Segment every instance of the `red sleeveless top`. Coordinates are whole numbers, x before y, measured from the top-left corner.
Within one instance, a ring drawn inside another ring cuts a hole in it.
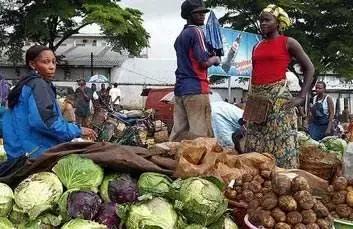
[[[255,47],[253,51],[252,58],[253,69],[252,72],[252,84],[257,85],[269,84],[277,82],[285,79],[285,74],[287,70],[289,64],[291,60],[291,57],[288,51],[287,47],[287,43],[288,37],[281,35],[273,39],[260,41]]]

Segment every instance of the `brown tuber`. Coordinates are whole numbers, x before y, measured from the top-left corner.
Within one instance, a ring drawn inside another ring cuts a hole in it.
[[[275,229],[291,229],[291,226],[286,223],[280,222],[275,225]]]
[[[249,219],[251,223],[257,226],[263,226],[266,228],[273,228],[275,225],[275,221],[272,216],[271,216],[269,211],[259,210],[257,210],[249,214]]]
[[[250,201],[248,205],[248,210],[256,210],[260,205],[260,201],[259,201],[255,199],[255,200]]]
[[[244,174],[242,177],[242,181],[243,183],[247,182],[251,182],[253,180],[253,176],[250,174]]]
[[[262,204],[261,203],[262,208],[266,210],[270,210],[276,207],[278,203],[278,202],[277,198],[270,197],[266,197],[265,199],[264,197]]]
[[[332,202],[337,205],[338,204],[344,204],[346,201],[347,191],[337,191],[339,192],[335,192],[332,196]]]
[[[249,190],[253,192],[253,193],[257,193],[261,191],[262,187],[260,183],[256,181],[251,181],[249,185]]]
[[[262,201],[264,196],[263,193],[259,192],[260,193],[255,193],[255,198],[260,201]]]
[[[301,221],[305,224],[315,223],[317,219],[316,215],[314,211],[310,209],[311,210],[304,210],[301,212],[302,218],[303,216],[303,221]]]
[[[270,179],[271,177],[272,172],[269,170],[262,170],[260,174],[264,179]]]
[[[342,191],[346,189],[348,184],[348,182],[346,178],[344,177],[340,177],[336,178],[333,182],[333,187],[335,191]]]
[[[254,181],[259,183],[260,185],[264,183],[265,181],[260,175],[256,175],[253,180]]]
[[[297,202],[299,206],[300,207],[305,210],[310,209],[314,206],[314,199],[309,191],[299,191],[294,194],[294,198]]]
[[[290,178],[285,175],[279,174],[274,176],[273,175],[272,182],[272,188],[275,193],[279,195],[285,195],[290,193],[291,191],[291,182]]]
[[[329,212],[327,208],[323,205],[321,201],[316,201],[313,207],[313,209],[318,218],[323,218],[329,216]]]
[[[286,220],[286,215],[280,208],[276,208],[272,210],[271,214],[273,218],[274,218],[276,222],[285,222]]]
[[[320,229],[331,229],[332,227],[330,224],[330,222],[325,220],[326,219],[318,219],[317,224],[319,225]]]
[[[315,223],[310,223],[312,224],[307,224],[306,227],[306,229],[320,229],[319,225]]]
[[[290,225],[295,225],[302,222],[303,218],[301,214],[300,213],[296,211],[291,211],[293,212],[289,212],[287,215],[287,220],[286,218],[287,223],[292,224]]]
[[[237,195],[237,191],[231,188],[227,188],[225,192],[225,195],[228,199],[235,200]]]
[[[284,195],[284,196],[279,197],[278,204],[281,210],[285,211],[286,212],[295,211],[297,208],[297,203],[293,197],[288,195]]]
[[[346,201],[348,205],[348,206],[353,207],[353,191],[348,191],[347,195],[346,196]]]
[[[291,187],[293,192],[302,191],[310,191],[310,186],[308,182],[305,178],[301,176],[299,176],[295,177],[292,181],[292,185]]]
[[[294,227],[294,229],[306,229],[306,226],[304,224],[300,223],[298,225],[297,223]]]
[[[244,190],[242,193],[242,195],[245,201],[248,202],[249,202],[254,199],[254,193],[252,191],[248,190]]]
[[[339,218],[347,218],[351,215],[351,211],[352,211],[350,207],[348,205],[344,204],[340,204],[336,206],[336,210],[337,214],[341,217]]]
[[[266,188],[272,188],[272,182],[270,181],[266,181],[263,183],[263,187]]]

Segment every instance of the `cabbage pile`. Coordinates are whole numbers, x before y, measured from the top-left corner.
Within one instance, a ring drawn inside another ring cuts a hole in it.
[[[298,132],[297,134],[298,138],[298,143],[300,147],[314,146],[319,148],[323,151],[328,153],[332,153],[336,154],[337,158],[340,160],[342,160],[345,151],[347,147],[347,142],[344,140],[336,136],[330,136],[326,137],[319,141],[319,142],[314,140],[307,134],[303,132],[299,131]]]
[[[193,229],[237,229],[236,225],[226,214],[228,204],[215,178],[202,178],[194,177],[183,180],[174,181],[166,175],[152,172],[146,172],[137,177],[130,174],[105,171],[91,160],[77,155],[70,155],[59,160],[52,169],[52,172],[40,172],[29,176],[12,189],[7,185],[0,182],[0,229],[42,229],[46,228],[79,229],[116,229],[120,228],[133,229],[151,228],[156,229],[182,229],[186,228]]]

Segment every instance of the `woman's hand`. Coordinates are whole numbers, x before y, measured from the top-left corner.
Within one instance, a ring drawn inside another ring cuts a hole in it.
[[[297,97],[292,98],[283,105],[284,108],[287,109],[295,107],[301,105],[305,100],[305,98],[299,96]]]
[[[97,138],[98,137],[96,132],[93,130],[89,128],[83,127],[81,127],[81,135],[82,137],[86,137],[93,141],[95,141]]]

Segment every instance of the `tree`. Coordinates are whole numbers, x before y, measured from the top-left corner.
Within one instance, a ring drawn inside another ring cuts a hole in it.
[[[286,35],[291,36],[298,40],[302,45],[315,65],[316,74],[336,73],[347,79],[353,79],[353,2],[350,0],[277,0],[273,1],[259,0],[207,0],[208,6],[219,6],[227,8],[227,12],[220,20],[221,23],[231,25],[232,29],[243,30],[250,32],[261,33],[257,19],[262,9],[267,5],[273,3],[284,8],[289,15],[293,20],[293,26],[285,32]]]
[[[91,24],[95,23],[99,25],[109,41],[113,45],[113,50],[118,51],[126,50],[133,55],[138,55],[143,48],[148,46],[149,35],[143,27],[142,13],[136,9],[124,8],[119,5],[119,0],[13,0],[10,4],[8,0],[0,2],[0,8],[1,12],[0,21],[0,30],[6,38],[6,42],[0,44],[2,48],[6,47],[8,57],[11,62],[18,62],[22,56],[22,49],[25,41],[30,41],[49,46],[54,51],[67,39],[71,36],[78,33],[80,29]]]

